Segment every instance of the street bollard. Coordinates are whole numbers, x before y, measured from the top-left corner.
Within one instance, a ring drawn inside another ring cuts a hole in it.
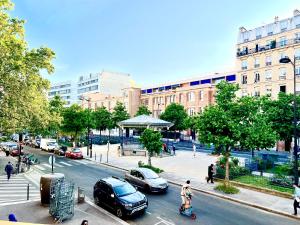
[[[102,154],[100,154],[100,164],[102,161]]]
[[[78,187],[78,203],[83,203],[85,201],[85,197],[84,190],[83,188]]]
[[[29,200],[29,184],[28,182],[27,189],[27,200]]]

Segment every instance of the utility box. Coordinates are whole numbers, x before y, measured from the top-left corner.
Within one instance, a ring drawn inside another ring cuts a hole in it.
[[[78,187],[78,203],[83,203],[85,201],[85,197],[84,190],[83,188]]]
[[[40,184],[40,191],[41,203],[42,205],[46,205],[50,204],[50,190],[51,182],[55,181],[56,180],[63,180],[64,178],[64,174],[60,173],[55,173],[51,174],[46,174],[42,176],[41,175]]]

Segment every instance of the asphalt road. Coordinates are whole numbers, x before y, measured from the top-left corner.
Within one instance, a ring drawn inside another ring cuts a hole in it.
[[[165,194],[147,194],[149,202],[149,206],[146,213],[140,216],[128,219],[126,221],[131,224],[146,225],[155,225],[190,224],[213,225],[233,225],[237,224],[246,225],[271,225],[299,225],[299,221],[280,216],[235,203],[198,192],[194,192],[193,203],[194,212],[195,212],[198,218],[194,221],[187,217],[183,216],[178,213],[178,209],[181,202],[180,195],[180,187],[170,185],[168,192]],[[124,172],[116,169],[115,169],[90,163],[85,165],[81,164],[76,166],[68,167],[59,167],[55,168],[55,172],[64,173],[66,178],[75,182],[76,186],[84,188],[86,196],[93,199],[93,187],[97,180],[109,176],[124,176]],[[49,154],[38,149],[32,149],[28,150],[24,150],[36,154],[42,163],[48,162]],[[71,160],[63,157],[57,157],[56,162],[63,162],[67,163]],[[47,170],[41,172],[51,172],[50,167]]]

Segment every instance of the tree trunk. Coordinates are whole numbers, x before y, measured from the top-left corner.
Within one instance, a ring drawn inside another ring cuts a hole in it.
[[[151,154],[152,153],[148,152],[148,165],[151,166],[152,166],[151,161]]]
[[[226,147],[225,160],[226,158],[225,171],[225,186],[229,186],[229,158],[230,154],[229,151],[229,147]]]

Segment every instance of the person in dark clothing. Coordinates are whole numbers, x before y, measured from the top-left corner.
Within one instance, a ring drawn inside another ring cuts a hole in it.
[[[8,218],[10,222],[17,222],[17,220],[14,214],[9,214]]]
[[[9,161],[8,163],[5,167],[5,171],[7,174],[7,180],[9,181],[10,178],[13,171],[13,167]]]
[[[88,220],[83,220],[81,224],[82,225],[88,225]]]
[[[214,167],[213,169],[214,165],[212,164],[208,167],[208,171],[207,184],[210,180],[212,184],[213,183],[214,183],[213,179],[213,175]]]
[[[175,145],[172,145],[173,155],[175,155],[175,149],[176,151]]]
[[[297,208],[300,208],[300,189],[298,185],[294,184],[293,187],[295,188],[294,195],[294,201],[293,205],[294,209],[294,215],[297,215]]]

